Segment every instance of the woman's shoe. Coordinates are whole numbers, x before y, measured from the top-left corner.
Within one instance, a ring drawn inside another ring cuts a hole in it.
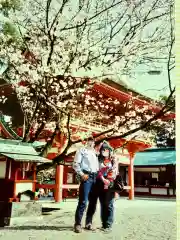
[[[102,226],[101,230],[106,233],[110,233],[112,230],[112,228],[110,227],[106,227]]]
[[[95,231],[96,229],[92,227],[92,224],[88,224],[85,226],[85,230],[91,231]]]
[[[109,233],[112,231],[112,228],[110,227],[106,228],[104,228],[104,232]]]

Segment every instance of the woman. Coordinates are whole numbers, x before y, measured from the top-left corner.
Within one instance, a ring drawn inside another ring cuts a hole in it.
[[[97,179],[97,184],[99,192],[99,197],[101,208],[101,213],[102,229],[106,231],[111,229],[113,223],[114,213],[114,202],[115,194],[113,190],[112,192],[113,185],[117,175],[117,164],[114,157],[112,156],[113,150],[109,145],[107,142],[103,142],[102,146],[100,147],[100,151],[99,158],[100,168]]]

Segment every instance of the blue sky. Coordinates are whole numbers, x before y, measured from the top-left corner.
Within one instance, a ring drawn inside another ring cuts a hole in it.
[[[162,71],[160,75],[150,75],[146,72],[149,70],[143,69],[138,69],[136,70],[133,78],[129,78],[125,80],[125,84],[126,83],[132,88],[136,91],[143,94],[144,95],[154,99],[158,99],[160,95],[168,95],[169,93],[168,80],[168,76],[167,71],[164,67],[160,70]],[[173,72],[172,71],[171,76],[172,86],[176,85],[175,84],[175,77]]]

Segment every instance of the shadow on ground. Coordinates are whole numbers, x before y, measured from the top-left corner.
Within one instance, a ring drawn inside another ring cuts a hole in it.
[[[136,200],[141,200],[145,201],[143,200],[152,201],[166,201],[164,202],[169,201],[176,202],[176,198],[175,197],[169,198],[165,198],[161,197],[163,198],[159,197],[160,198],[154,197],[149,197],[145,198],[141,197],[136,197]]]
[[[40,226],[18,226],[6,227],[2,229],[13,230],[28,230],[26,231],[31,230],[41,230],[45,231],[43,230],[51,231],[49,230],[56,231],[73,231],[73,226],[51,226],[44,225]]]
[[[43,207],[42,210],[42,215],[50,215],[54,212],[56,212],[62,209],[58,208],[54,208],[50,207],[51,208],[47,207]]]
[[[61,209],[59,208],[54,208],[50,207],[52,208],[48,207],[43,207],[42,209],[42,213],[52,212],[53,211],[57,211]]]

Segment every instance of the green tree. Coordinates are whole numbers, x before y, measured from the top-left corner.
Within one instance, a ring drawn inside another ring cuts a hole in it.
[[[1,30],[5,36],[9,37],[9,39],[13,40],[17,40],[18,36],[19,36],[19,32],[17,27],[10,17],[11,13],[11,12],[20,11],[21,9],[21,0],[0,0],[0,24]]]

